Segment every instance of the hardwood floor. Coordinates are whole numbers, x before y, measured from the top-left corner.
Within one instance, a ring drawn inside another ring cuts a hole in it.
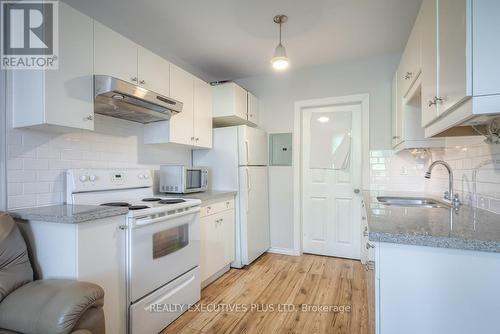
[[[337,333],[359,334],[370,333],[366,284],[367,274],[359,261],[311,255],[305,255],[298,257],[273,254],[265,254],[246,269],[233,269],[203,290],[201,301],[197,304],[198,308],[186,312],[162,332],[162,334],[179,333],[197,334],[202,333]],[[306,311],[301,310],[302,305],[315,306],[344,306],[344,312],[333,309],[322,312]],[[291,305],[289,311],[283,310],[286,304]]]

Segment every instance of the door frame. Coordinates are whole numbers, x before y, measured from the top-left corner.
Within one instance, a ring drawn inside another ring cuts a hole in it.
[[[369,184],[369,151],[370,147],[369,118],[369,94],[358,94],[352,95],[314,99],[296,101],[294,105],[294,119],[293,142],[293,184],[294,194],[293,202],[294,204],[293,223],[294,253],[301,256],[303,252],[302,204],[303,186],[302,166],[303,168],[302,153],[302,128],[303,110],[309,108],[350,105],[358,105],[361,107],[362,123],[362,190],[366,189]]]

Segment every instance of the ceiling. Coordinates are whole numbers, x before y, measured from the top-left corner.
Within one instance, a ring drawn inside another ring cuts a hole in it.
[[[290,20],[283,26],[283,43],[290,59],[291,69],[363,59],[402,52],[422,0],[149,0],[145,1],[131,0],[63,0],[74,7],[151,50],[207,80],[235,79],[272,72],[269,61],[278,42],[278,27],[272,20],[275,14],[287,14]]]

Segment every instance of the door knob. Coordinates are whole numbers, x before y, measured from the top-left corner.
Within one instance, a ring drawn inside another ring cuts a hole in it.
[[[360,192],[360,189],[356,188],[355,190],[354,188],[354,193],[357,194],[361,193]]]

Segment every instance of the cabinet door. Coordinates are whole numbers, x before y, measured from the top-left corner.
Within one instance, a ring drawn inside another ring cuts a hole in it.
[[[234,229],[235,219],[234,214],[235,216],[234,210],[228,210],[221,213],[221,234],[223,243],[224,251],[224,266],[234,261],[235,257],[235,233]]]
[[[194,81],[194,128],[195,146],[202,148],[212,148],[212,92],[211,86],[207,83],[199,79],[195,78]]]
[[[248,108],[247,95],[247,91],[241,87],[233,83],[234,99],[234,111],[235,115],[245,120],[249,119],[248,118]]]
[[[62,2],[60,6],[59,21],[60,26],[59,33],[59,70],[45,70],[45,81],[44,85],[45,95],[44,101],[45,105],[45,123],[88,130],[94,130],[93,116],[94,111],[93,64],[93,20]]]
[[[215,214],[213,215],[207,216],[200,219],[200,236],[201,242],[200,253],[200,262],[201,280],[203,281],[210,277],[224,267],[224,246],[222,237],[221,218],[221,214]]]
[[[164,59],[150,51],[142,47],[138,46],[138,75],[139,85],[151,90],[155,92],[168,97],[170,93],[170,63]]]
[[[394,147],[401,143],[402,139],[402,123],[401,116],[402,104],[402,98],[400,97],[398,89],[399,73],[400,72],[396,71],[393,78],[392,85],[392,147]]]
[[[468,0],[438,0],[438,42],[439,68],[438,96],[442,99],[441,103],[438,107],[438,113],[442,114],[452,107],[467,97],[470,93],[467,88],[467,48],[466,44],[467,28],[466,10]]]
[[[182,102],[183,104],[182,112],[174,116],[170,120],[170,142],[187,145],[192,145],[194,142],[193,127],[194,117],[193,119],[194,101],[194,77],[189,73],[172,64],[170,65],[170,95],[172,98]]]
[[[422,23],[422,95],[421,99],[422,111],[422,126],[424,127],[434,121],[438,116],[438,111],[435,103],[433,103],[434,99],[437,95],[437,0],[423,0],[421,9]]]
[[[399,74],[402,80],[401,83],[401,97],[405,97],[412,86],[415,82],[421,71],[421,36],[420,27],[417,21],[412,30],[404,52],[402,57],[400,69]]]
[[[248,97],[247,95],[248,103],[248,121],[256,125],[258,125],[259,117],[259,110],[258,99],[252,93],[248,92]]]
[[[138,83],[137,72],[137,45],[133,42],[98,22],[94,20],[94,74],[107,75],[136,84]]]

